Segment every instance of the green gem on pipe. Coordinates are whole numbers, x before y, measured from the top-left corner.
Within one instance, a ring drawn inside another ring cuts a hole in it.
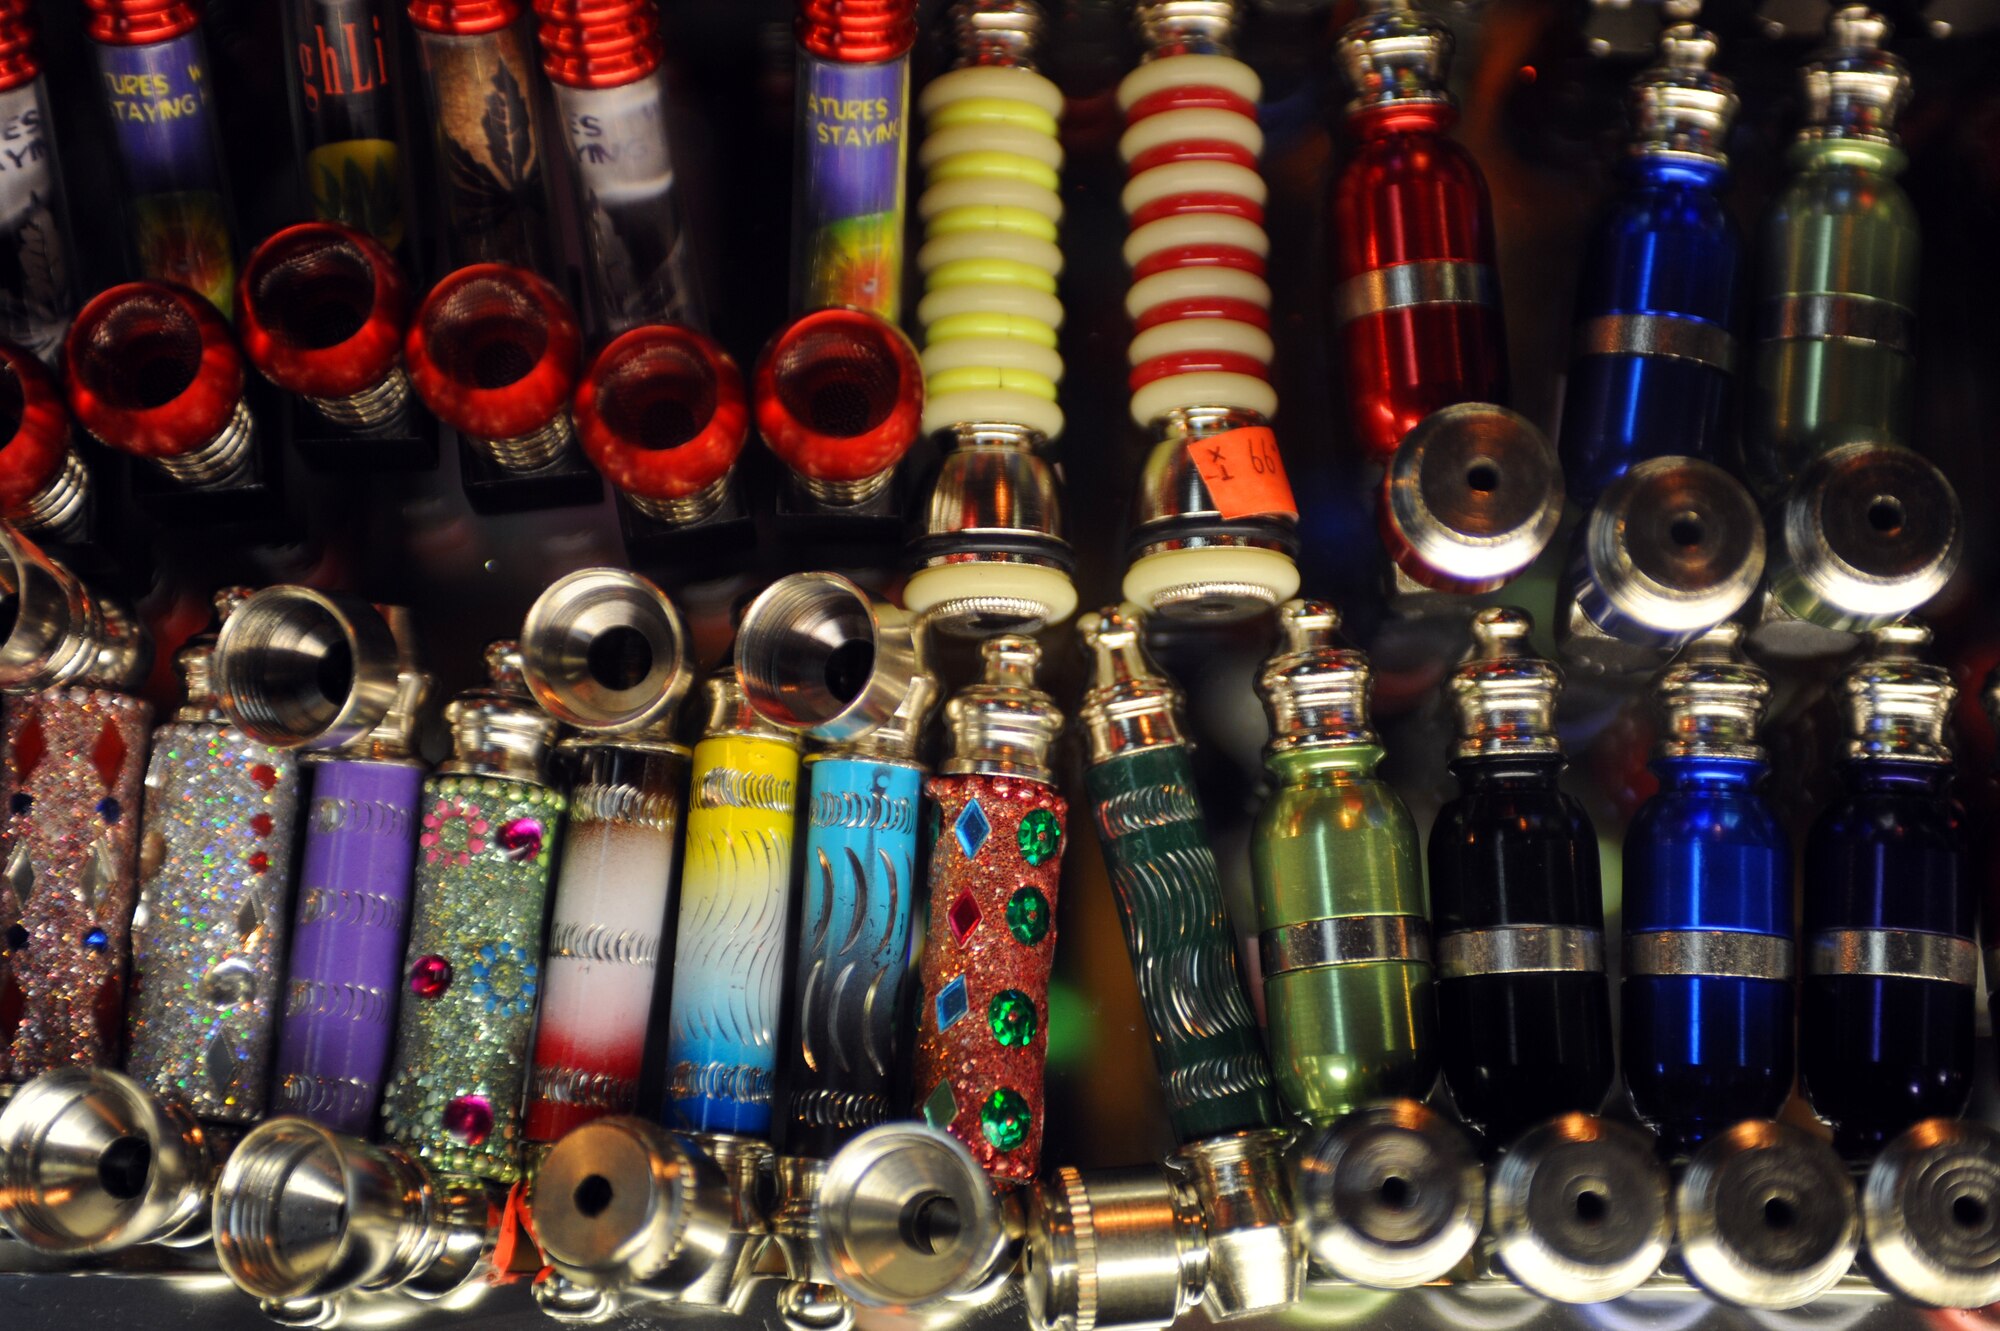
[[[996,1151],[1012,1151],[1025,1141],[1030,1131],[1033,1113],[1022,1094],[1003,1086],[993,1092],[981,1109],[981,1127],[986,1138]]]
[[[1024,1047],[1033,1041],[1038,1024],[1037,1013],[1031,998],[1020,990],[1007,989],[995,994],[989,1005],[989,1025],[996,1040],[1004,1047]]]
[[[1016,891],[1008,900],[1005,910],[1005,917],[1008,928],[1016,940],[1026,946],[1034,946],[1047,936],[1050,923],[1050,912],[1046,896],[1036,887],[1024,886]]]
[[[1055,815],[1050,810],[1036,809],[1029,812],[1022,818],[1017,831],[1017,841],[1021,855],[1030,866],[1039,866],[1055,857],[1059,851],[1062,835],[1062,829]]]
[[[929,1126],[941,1130],[945,1129],[957,1117],[958,1107],[951,1085],[948,1081],[941,1081],[924,1101],[921,1107],[922,1115]]]

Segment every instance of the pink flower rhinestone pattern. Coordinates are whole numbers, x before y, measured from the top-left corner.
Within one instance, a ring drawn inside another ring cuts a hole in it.
[[[424,830],[419,838],[427,864],[463,867],[487,849],[488,820],[478,805],[460,798],[447,798],[437,802],[422,820]]]

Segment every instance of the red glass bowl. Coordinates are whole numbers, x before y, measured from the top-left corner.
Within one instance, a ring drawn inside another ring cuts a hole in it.
[[[649,325],[627,331],[601,350],[578,384],[572,410],[579,439],[592,462],[620,491],[644,499],[671,501],[695,496],[726,476],[735,465],[747,438],[749,413],[743,378],[734,360],[713,340],[681,326]]]
[[[500,440],[522,437],[543,428],[567,407],[577,378],[582,338],[571,305],[548,281],[525,269],[503,264],[478,264],[459,269],[439,281],[422,303],[409,328],[404,349],[406,369],[416,393],[437,418],[473,439]]]
[[[861,481],[894,468],[918,436],[923,402],[923,377],[917,351],[898,328],[872,313],[838,306],[809,313],[778,333],[762,352],[752,377],[756,420],[761,437],[787,466],[808,479],[838,482]]]
[[[392,372],[400,355],[410,312],[409,286],[393,256],[373,238],[336,222],[310,222],[289,227],[272,235],[252,253],[239,279],[237,303],[239,332],[245,356],[269,381],[286,391],[315,398],[345,398],[373,389]]]
[[[72,414],[91,434],[113,448],[143,458],[176,458],[213,441],[229,422],[243,395],[247,370],[228,323],[205,297],[178,284],[143,280],[109,288],[87,303],[71,326],[65,342],[68,399]]]

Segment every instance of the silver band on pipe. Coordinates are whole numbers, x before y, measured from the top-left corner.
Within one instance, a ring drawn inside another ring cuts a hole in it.
[[[1431,951],[1428,921],[1417,915],[1363,915],[1316,919],[1265,931],[1259,939],[1263,973],[1268,976],[1296,970],[1363,963],[1396,962],[1430,963]]]
[[[1808,974],[1817,976],[1844,975],[1925,979],[1966,986],[1975,985],[1979,955],[1973,940],[1950,935],[1899,929],[1828,930],[1812,936],[1807,961]]]
[[[1629,976],[1691,976],[1730,977],[1789,981],[1794,975],[1794,945],[1790,939],[1771,935],[1729,931],[1678,930],[1629,934],[1625,940],[1625,974]]]
[[[1602,930],[1566,926],[1528,925],[1450,932],[1436,940],[1436,967],[1441,980],[1499,974],[1550,972],[1602,972],[1604,968],[1604,946]]]
[[[1734,369],[1736,354],[1735,340],[1726,329],[1706,321],[1680,316],[1652,314],[1601,315],[1584,321],[1577,327],[1573,348],[1574,356],[1609,355],[1631,355],[1688,360],[1728,373]]]
[[[1497,305],[1497,281],[1492,269],[1486,265],[1452,261],[1426,261],[1392,265],[1358,274],[1342,283],[1336,293],[1336,319],[1343,324],[1365,316],[1394,309],[1437,304]]]
[[[1876,344],[1907,355],[1913,347],[1914,315],[1909,309],[1875,297],[1840,294],[1808,294],[1783,297],[1765,303],[1759,313],[1759,338],[1765,340],[1838,340]]]

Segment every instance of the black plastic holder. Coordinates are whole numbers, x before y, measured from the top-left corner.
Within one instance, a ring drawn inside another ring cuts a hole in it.
[[[439,425],[412,398],[394,428],[376,432],[353,430],[331,422],[306,400],[286,393],[278,425],[287,444],[311,471],[348,474],[393,471],[432,471],[439,463]]]
[[[745,500],[739,478],[731,476],[725,497],[714,513],[694,523],[676,524],[662,522],[636,509],[622,493],[615,496],[621,533],[631,566],[642,571],[671,571],[676,578],[698,579],[727,572],[740,563],[740,555],[756,547],[758,535],[753,512]]]
[[[532,472],[514,472],[501,467],[461,435],[457,436],[462,489],[474,511],[487,516],[596,504],[603,499],[603,478],[573,443],[552,463]]]

